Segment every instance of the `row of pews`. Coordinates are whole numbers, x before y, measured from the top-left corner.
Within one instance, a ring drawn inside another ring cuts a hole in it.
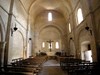
[[[99,68],[99,64],[96,62],[85,61],[80,59],[73,58],[65,57],[60,57],[59,61],[60,59],[60,65],[63,70],[68,72],[69,74],[70,75],[99,75],[100,73],[99,74],[100,69]]]
[[[7,65],[6,67],[0,67],[0,75],[39,75],[37,74],[41,71],[42,67],[41,65],[46,61],[46,56],[40,56],[42,57],[38,56],[34,56],[36,57],[33,57],[25,59],[20,58],[16,59],[13,59],[11,65]]]

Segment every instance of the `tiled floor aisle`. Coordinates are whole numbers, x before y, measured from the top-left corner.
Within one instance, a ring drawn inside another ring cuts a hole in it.
[[[67,75],[60,67],[59,63],[55,60],[49,60],[43,64],[43,67],[40,73],[38,74],[41,75]]]

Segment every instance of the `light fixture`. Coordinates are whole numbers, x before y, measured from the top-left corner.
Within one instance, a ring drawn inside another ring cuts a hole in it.
[[[89,28],[87,25],[85,28],[88,32]]]
[[[70,40],[72,40],[72,37],[70,37]]]
[[[15,32],[18,28],[17,29],[16,24],[14,28],[13,28]]]
[[[91,36],[92,34],[92,29],[91,31],[90,27],[86,26],[85,29],[90,32]]]
[[[19,28],[16,27],[16,23],[14,28],[11,28],[11,37],[13,35],[13,31],[14,32]]]
[[[29,38],[29,40],[32,40],[32,38]]]

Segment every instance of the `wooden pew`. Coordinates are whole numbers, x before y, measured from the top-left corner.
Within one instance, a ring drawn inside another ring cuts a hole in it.
[[[0,72],[0,75],[37,75],[30,72]]]
[[[24,72],[33,72],[37,69],[33,68],[25,67],[7,67],[5,68],[4,69],[4,70],[9,72],[10,71],[18,71],[21,72],[19,71]]]
[[[96,71],[97,73],[99,69],[97,69],[95,68],[96,64],[92,62],[92,63],[88,61],[84,61],[79,59],[67,58],[62,59],[60,61],[61,65],[60,65],[63,69],[64,70],[71,74],[71,75],[75,74],[76,75],[92,75],[94,72],[94,75]]]
[[[38,74],[42,67],[41,68],[41,64],[45,62],[46,61],[46,57],[36,57],[32,58],[22,59],[17,58],[19,59],[14,59],[12,63],[11,64],[13,65],[7,66],[6,71],[7,72],[12,72],[10,71],[15,72],[17,72],[15,71],[20,72],[33,72],[33,74]],[[31,70],[34,69],[34,71]]]
[[[11,67],[2,67],[2,71],[0,71],[0,75],[2,74],[6,75],[5,74],[18,75],[16,74],[23,75],[37,75],[38,71],[37,73],[35,68],[23,67],[13,67],[9,66]]]

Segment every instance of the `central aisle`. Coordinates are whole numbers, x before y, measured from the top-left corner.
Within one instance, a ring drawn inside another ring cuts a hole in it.
[[[44,66],[60,66],[60,64],[55,60],[50,60],[46,61],[43,65]]]
[[[42,67],[43,67],[40,73],[38,74],[41,75],[68,75],[60,68],[60,64],[55,60],[48,60],[48,61],[44,63]]]

